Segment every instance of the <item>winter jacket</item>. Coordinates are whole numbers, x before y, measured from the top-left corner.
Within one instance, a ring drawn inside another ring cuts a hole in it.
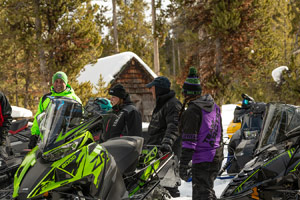
[[[117,137],[128,136],[141,136],[142,132],[142,118],[140,112],[139,112],[131,101],[129,96],[127,96],[122,105],[116,105],[112,107],[112,110],[108,111],[108,113],[104,116],[103,129],[103,133],[101,136],[101,141],[106,141],[111,138]]]
[[[11,113],[12,113],[12,109],[8,100],[5,95],[1,92],[0,93],[0,137],[1,143],[6,136],[9,130],[10,126],[12,122],[12,118]]]
[[[180,140],[179,136],[178,125],[179,121],[178,120],[179,112],[182,106],[179,100],[175,96],[175,92],[171,90],[166,94],[160,95],[162,96],[157,96],[156,101],[156,107],[154,108],[148,130],[149,140],[148,138],[147,144],[154,145],[160,145],[165,142],[171,145],[176,155],[179,155],[180,151]]]
[[[209,95],[205,95],[195,100],[190,102],[187,109],[183,113],[180,122],[180,129],[182,136],[182,152],[181,161],[185,162],[185,164],[192,159],[193,164],[205,162],[212,162],[217,154],[218,160],[223,160],[222,124],[221,113],[220,108],[214,102],[213,98]]]
[[[33,126],[32,124],[31,133],[33,135],[38,135],[39,137],[40,133],[39,128],[36,117],[41,113],[46,110],[47,107],[50,102],[50,99],[47,97],[52,96],[67,97],[71,98],[81,103],[81,102],[80,98],[76,95],[74,91],[68,83],[66,87],[66,88],[63,92],[59,93],[56,93],[53,86],[51,87],[50,92],[50,93],[44,95],[40,100],[37,112],[34,117]]]

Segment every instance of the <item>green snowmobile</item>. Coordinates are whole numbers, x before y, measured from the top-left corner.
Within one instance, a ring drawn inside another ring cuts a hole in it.
[[[158,187],[163,170],[174,155],[169,153],[163,155],[156,146],[143,146],[144,139],[140,137],[128,137],[114,138],[104,143],[98,144],[94,139],[91,131],[102,122],[103,115],[99,115],[85,119],[82,117],[83,113],[82,105],[74,100],[62,97],[53,97],[46,111],[38,116],[39,126],[41,133],[41,139],[37,146],[25,157],[21,165],[15,174],[14,179],[13,199],[102,199],[114,200],[123,199],[143,199],[153,193]]]

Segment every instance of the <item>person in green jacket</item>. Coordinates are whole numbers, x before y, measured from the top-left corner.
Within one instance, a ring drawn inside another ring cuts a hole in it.
[[[31,149],[36,146],[39,135],[40,137],[40,132],[39,127],[37,121],[37,116],[44,111],[47,107],[50,101],[49,96],[60,96],[72,98],[80,103],[82,103],[80,99],[75,93],[71,86],[68,83],[68,79],[67,75],[63,72],[62,71],[58,71],[53,75],[52,80],[52,84],[53,84],[50,89],[50,93],[45,94],[40,100],[37,112],[34,117],[33,126],[32,124],[30,141],[27,148]]]

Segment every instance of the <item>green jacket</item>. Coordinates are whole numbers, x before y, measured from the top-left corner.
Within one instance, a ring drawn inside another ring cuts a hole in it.
[[[50,101],[50,99],[46,97],[49,96],[62,96],[71,98],[79,102],[80,103],[82,103],[80,99],[75,93],[74,91],[68,83],[67,85],[67,89],[60,93],[56,93],[54,90],[54,89],[53,85],[50,90],[51,91],[50,93],[43,96],[40,100],[37,112],[34,117],[33,126],[32,124],[31,133],[33,135],[38,135],[39,137],[40,133],[39,128],[36,117],[46,109]]]

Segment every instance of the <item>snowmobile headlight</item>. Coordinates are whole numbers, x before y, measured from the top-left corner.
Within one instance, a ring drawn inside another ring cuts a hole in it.
[[[46,152],[46,154],[43,154],[42,157],[44,160],[52,162],[60,159],[64,157],[72,152],[77,149],[78,145],[80,142],[82,138],[80,138],[73,141],[53,150],[49,152]]]
[[[245,130],[244,133],[245,139],[255,139],[258,134],[258,130],[251,131],[247,130]]]

